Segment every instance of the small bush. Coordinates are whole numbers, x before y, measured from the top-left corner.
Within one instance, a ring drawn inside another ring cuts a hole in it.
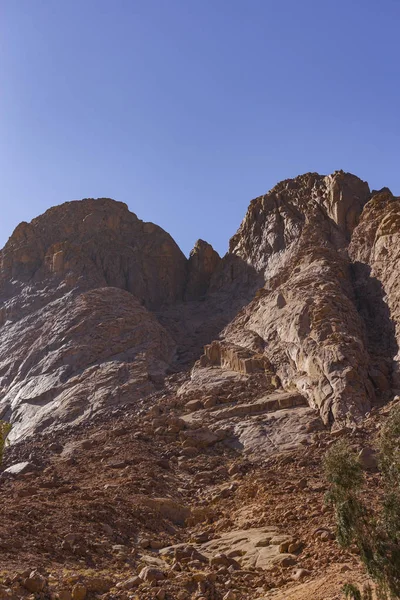
[[[362,496],[365,483],[363,471],[357,456],[345,441],[336,442],[325,455],[324,464],[325,476],[330,485],[326,500],[334,505],[337,527],[337,538],[340,545],[346,548],[356,544],[362,560],[371,579],[376,583],[378,598],[382,600],[389,600],[400,597],[400,450],[399,446],[400,436],[400,408],[394,408],[381,432],[378,446],[380,471],[382,477],[383,493],[377,500],[378,508],[374,511],[364,503]],[[370,599],[372,592],[365,589],[363,596],[356,585],[348,584],[343,590],[347,598],[358,600]]]
[[[11,430],[12,426],[10,423],[4,421],[0,421],[0,465],[2,464],[5,446],[6,446],[7,438]]]
[[[372,588],[368,585],[364,586],[362,593],[357,586],[348,583],[343,586],[343,590],[346,599],[351,600],[372,600]]]
[[[360,501],[359,494],[364,479],[362,469],[357,457],[345,440],[341,440],[332,446],[325,455],[324,462],[324,469],[326,478],[330,484],[330,489],[326,498],[327,502],[334,505],[337,525],[337,540],[342,547],[347,547],[351,545],[354,539],[362,535],[361,530],[364,526],[364,507]]]

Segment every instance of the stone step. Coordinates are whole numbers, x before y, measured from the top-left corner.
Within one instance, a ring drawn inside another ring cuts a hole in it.
[[[307,406],[308,404],[307,399],[297,392],[277,392],[262,397],[253,402],[239,404],[218,410],[214,410],[212,413],[212,417],[217,420],[226,419],[240,416],[253,415],[285,409],[289,409],[300,406]]]

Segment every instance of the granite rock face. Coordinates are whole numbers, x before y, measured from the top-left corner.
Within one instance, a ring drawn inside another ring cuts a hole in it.
[[[107,199],[88,199],[55,207],[31,222],[19,225],[0,254],[0,320],[1,332],[0,355],[0,415],[13,421],[13,437],[63,423],[75,423],[108,405],[134,401],[155,391],[154,383],[160,380],[175,351],[175,343],[149,310],[182,300],[186,283],[187,260],[169,235],[156,225],[140,221],[124,204]]]
[[[246,346],[248,341],[251,347],[254,332],[265,341],[264,352],[277,371],[284,387],[295,385],[308,399],[311,405],[318,407],[325,423],[353,419],[369,410],[374,394],[373,386],[368,377],[369,356],[366,347],[364,323],[357,311],[346,250],[348,242],[369,196],[369,187],[356,177],[339,172],[327,177],[310,174],[279,184],[269,194],[253,201],[239,231],[231,240],[230,251],[263,273],[265,284],[257,296],[225,330],[224,337],[228,341]]]
[[[13,322],[8,321],[1,327],[0,363],[1,367],[0,386],[2,393],[0,406],[3,418],[11,418],[13,423],[12,438],[62,424],[76,423],[102,409],[123,403],[131,403],[155,391],[154,382],[163,374],[171,359],[175,347],[172,339],[151,313],[126,291],[110,287],[91,290],[80,293],[70,292]]]
[[[63,291],[77,288],[81,290],[103,287],[116,287],[127,291],[134,295],[147,307],[152,309],[182,299],[186,280],[186,258],[171,237],[158,226],[140,220],[130,212],[125,204],[108,199],[88,199],[77,202],[71,202],[52,208],[30,223],[21,223],[16,229],[1,253],[0,294],[5,303],[2,319],[12,318],[13,306],[18,316],[23,301],[14,299],[17,291],[29,290],[30,299],[27,305],[29,311],[32,307],[32,294],[40,305],[41,289],[46,288],[43,297],[45,301],[61,286]]]
[[[267,194],[252,201],[238,232],[231,239],[229,252],[221,259],[209,244],[199,239],[188,260],[167,233],[152,223],[143,223],[124,204],[108,199],[87,199],[54,207],[31,222],[19,225],[0,254],[0,416],[14,422],[13,437],[84,420],[107,407],[141,401],[163,387],[167,370],[190,369],[206,345],[204,356],[196,362],[192,370],[193,390],[190,381],[184,384],[188,399],[199,393],[198,381],[202,381],[202,394],[223,384],[242,387],[256,382],[247,397],[257,401],[257,389],[298,393],[318,412],[326,425],[355,424],[376,402],[387,400],[400,385],[398,344],[400,339],[399,286],[396,269],[400,250],[400,201],[386,189],[371,194],[367,183],[339,170],[328,177],[312,173],[281,182]]]
[[[318,240],[320,244],[327,245],[337,250],[346,247],[364,206],[369,197],[369,185],[355,176],[340,171],[326,177],[311,173],[292,179],[281,182],[268,193],[252,201],[245,217],[237,233],[231,238],[229,252],[249,264],[258,272],[263,272],[267,280],[279,272],[284,274],[283,268],[297,250],[298,241],[305,233],[313,235],[313,243]],[[320,231],[316,230],[317,226],[322,227]]]
[[[326,177],[312,173],[282,182],[267,194],[252,201],[244,221],[230,243],[230,256],[234,256],[263,277],[263,284],[253,299],[226,327],[220,335],[220,343],[245,348],[253,352],[262,353],[275,370],[284,388],[290,389],[294,386],[307,398],[310,406],[317,407],[325,424],[356,423],[371,407],[377,397],[381,398],[390,390],[391,362],[390,336],[382,349],[371,343],[371,337],[383,338],[379,316],[373,324],[365,313],[375,313],[377,303],[387,329],[391,327],[382,297],[373,289],[367,299],[362,292],[362,286],[371,287],[370,267],[371,257],[364,246],[370,245],[366,238],[356,244],[361,230],[372,218],[363,216],[370,213],[370,192],[367,184],[354,176],[340,171]],[[356,250],[365,253],[355,263]],[[383,215],[375,215],[379,224]],[[372,323],[374,331],[372,335],[369,329]],[[201,368],[202,360],[194,368]],[[350,243],[351,258],[348,253]]]
[[[400,253],[400,198],[394,196],[387,188],[377,192],[373,192],[372,197],[363,210],[360,221],[353,234],[349,249],[349,255],[352,261],[353,277],[358,309],[366,326],[369,353],[374,357],[374,367],[371,376],[376,386],[382,391],[388,391],[391,387],[396,393],[400,388],[400,356],[399,352],[400,334],[400,283],[398,273]]]

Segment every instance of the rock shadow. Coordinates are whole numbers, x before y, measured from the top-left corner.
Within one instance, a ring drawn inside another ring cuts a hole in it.
[[[396,371],[394,358],[398,352],[399,348],[396,337],[395,324],[391,317],[389,306],[385,301],[386,293],[381,281],[375,277],[371,276],[371,267],[367,264],[356,261],[350,265],[357,310],[365,326],[365,333],[368,351],[371,358],[370,378],[375,388],[378,398],[390,392],[395,385]]]
[[[157,313],[159,321],[169,332],[177,343],[177,354],[175,365],[186,368],[195,362],[203,353],[203,347],[219,337],[220,333],[247,304],[252,301],[256,293],[265,283],[264,276],[238,256],[227,254],[221,261],[212,278],[207,292],[202,298],[184,302],[168,307]]]

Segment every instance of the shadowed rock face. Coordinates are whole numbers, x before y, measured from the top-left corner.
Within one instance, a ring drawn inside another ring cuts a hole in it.
[[[392,376],[392,386],[395,391],[400,390],[400,357],[399,353],[400,335],[400,289],[399,270],[400,248],[400,197],[394,197],[389,190],[385,189],[380,192],[373,193],[372,197],[363,210],[359,224],[353,234],[348,253],[354,265],[354,276],[359,310],[366,325],[370,353],[375,357],[376,364],[373,375],[379,386],[389,388],[388,373]]]
[[[208,291],[211,279],[221,261],[220,257],[210,244],[202,240],[198,240],[190,254],[188,265],[188,276],[185,294],[185,300],[195,300],[203,297]]]
[[[367,183],[341,171],[326,177],[311,173],[279,183],[269,193],[252,201],[238,232],[231,239],[229,252],[221,259],[209,244],[199,239],[187,260],[170,236],[158,226],[140,221],[124,204],[108,199],[88,199],[56,206],[31,222],[19,225],[0,254],[0,415],[14,421],[14,437],[84,419],[113,404],[136,402],[161,389],[167,367],[181,368],[200,356],[200,346],[218,339],[212,346],[223,359],[212,362],[210,352],[194,366],[193,380],[201,380],[206,394],[208,378],[195,375],[203,369],[212,374],[229,367],[231,378],[256,369],[257,381],[264,393],[272,379],[285,390],[297,389],[320,414],[326,424],[356,423],[375,401],[387,398],[398,382],[399,296],[397,269],[399,247],[400,201],[387,190],[371,195]],[[266,383],[260,382],[264,364]],[[185,385],[190,396],[190,382]]]
[[[140,220],[130,212],[125,204],[108,199],[87,199],[54,207],[30,223],[21,223],[16,229],[1,253],[0,293],[3,298],[14,298],[16,290],[29,288],[36,298],[45,286],[44,301],[62,284],[64,290],[77,288],[81,290],[110,286],[125,290],[134,295],[147,307],[152,309],[182,299],[186,280],[186,258],[171,237],[158,226]],[[4,320],[10,317],[6,303]],[[21,307],[15,299],[11,306]],[[29,302],[28,311],[33,307]]]

